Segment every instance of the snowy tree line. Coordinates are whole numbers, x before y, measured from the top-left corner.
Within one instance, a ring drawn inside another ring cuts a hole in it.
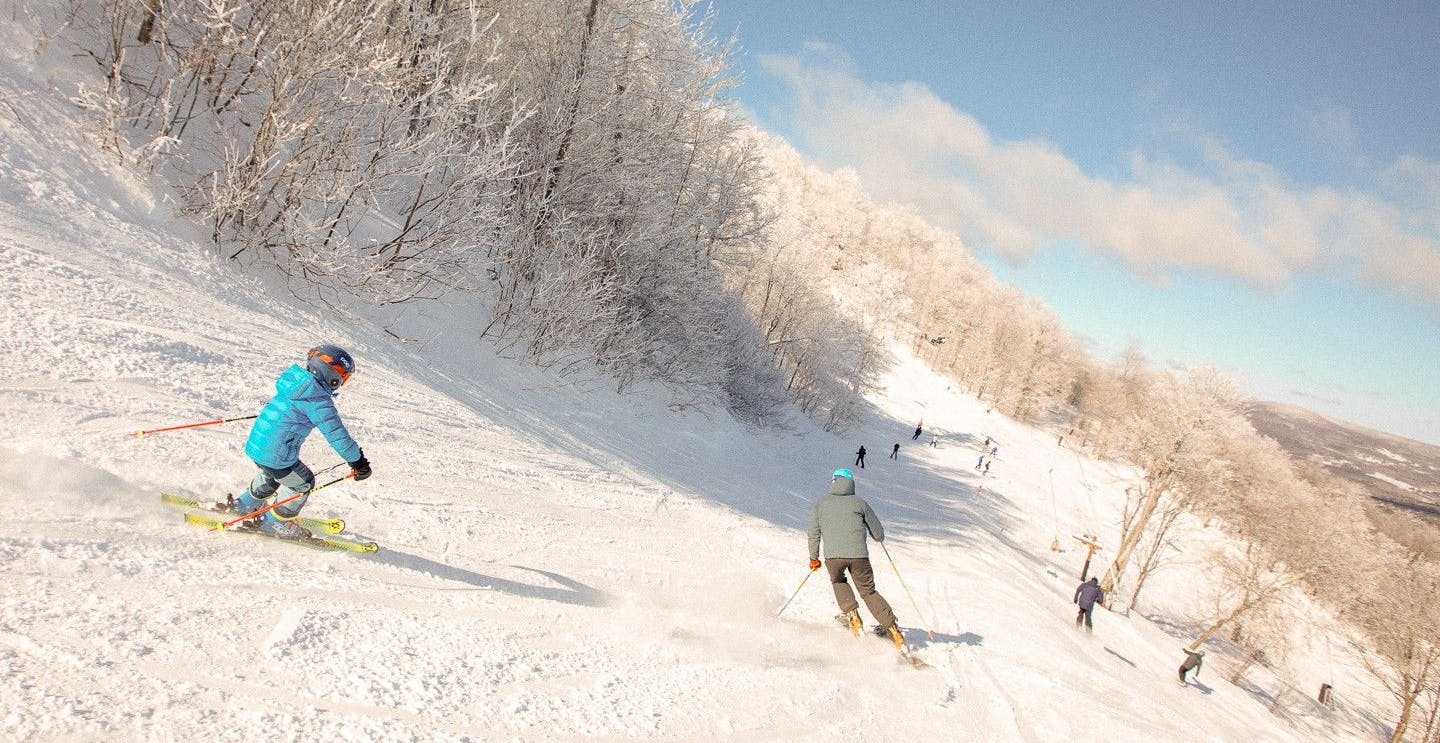
[[[772,271],[794,288],[778,303],[768,295],[757,311],[764,327],[798,325],[811,330],[790,335],[813,339],[834,336],[826,345],[834,349],[848,337],[853,348],[820,367],[846,389],[866,389],[884,360],[882,340],[904,340],[923,360],[1002,412],[1024,421],[1038,421],[1067,403],[1084,356],[1045,305],[994,279],[954,234],[938,228],[902,207],[872,201],[852,171],[828,172],[807,164],[784,142],[766,140],[766,160],[773,173],[772,195],[777,218],[771,235],[776,247],[769,259]],[[810,359],[826,355],[821,348],[794,346],[779,356],[784,368],[805,369]],[[829,333],[815,327],[829,323]]]
[[[767,420],[788,400],[829,429],[848,425],[885,360],[882,348],[899,327],[913,325],[954,339],[927,359],[974,384],[1003,411],[1032,420],[1066,393],[1057,377],[1075,351],[1051,315],[989,277],[954,238],[908,213],[872,204],[854,179],[813,170],[787,147],[745,127],[728,108],[728,46],[712,40],[706,20],[689,4],[654,0],[554,0],[522,3],[182,0],[75,0],[68,21],[103,74],[104,85],[79,97],[103,121],[106,144],[124,157],[159,168],[172,178],[228,257],[277,268],[307,287],[383,303],[429,300],[456,291],[481,293],[492,308],[489,325],[477,330],[538,363],[596,364],[625,384],[649,377],[715,398],[745,420]]]
[[[427,300],[455,292],[476,293],[493,308],[488,325],[476,331],[541,364],[580,359],[613,374],[622,386],[647,377],[708,394],[744,418],[763,418],[787,399],[769,348],[732,284],[768,247],[769,213],[762,198],[766,174],[754,141],[729,111],[727,47],[712,40],[704,17],[667,0],[552,0],[537,2],[294,0],[78,0],[66,23],[101,69],[105,84],[79,96],[104,125],[106,143],[126,160],[154,165],[171,178],[229,258],[278,269],[321,295],[387,303]]]
[[[1428,741],[1436,732],[1440,612],[1434,564],[1369,528],[1357,497],[1288,457],[1244,422],[1234,388],[1208,371],[1182,375],[1152,372],[1135,351],[1112,364],[1088,359],[1045,306],[994,279],[953,235],[898,207],[872,202],[853,173],[817,170],[785,144],[745,127],[730,109],[728,51],[690,4],[656,0],[537,0],[529,2],[294,0],[76,0],[64,22],[98,66],[100,83],[76,98],[95,112],[105,144],[127,162],[151,166],[169,176],[229,258],[282,271],[301,285],[387,305],[468,293],[490,304],[489,324],[474,330],[540,364],[596,364],[625,385],[646,377],[705,395],[747,420],[770,420],[788,400],[830,429],[848,425],[886,362],[884,347],[896,338],[995,409],[1024,421],[1074,422],[1080,446],[1135,464],[1142,474],[1122,514],[1104,584],[1134,606],[1188,513],[1221,525],[1241,546],[1216,556],[1217,608],[1196,643],[1225,631],[1251,657],[1283,658],[1298,595],[1312,597],[1366,631],[1376,652],[1374,670],[1398,701],[1397,742],[1418,715]]]

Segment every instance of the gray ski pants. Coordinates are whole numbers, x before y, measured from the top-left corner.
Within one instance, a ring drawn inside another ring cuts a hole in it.
[[[858,609],[858,603],[855,595],[847,581],[845,573],[849,571],[850,577],[869,611],[880,626],[888,626],[896,623],[896,618],[888,602],[876,591],[872,566],[868,558],[826,558],[825,564],[838,605],[842,612],[849,612]]]
[[[292,495],[310,490],[314,485],[314,476],[309,468],[302,462],[297,462],[289,468],[278,469],[256,464],[260,470],[252,481],[249,491],[256,500],[267,500],[279,492],[281,500]],[[274,509],[276,516],[290,518],[298,515],[308,499],[308,494]]]

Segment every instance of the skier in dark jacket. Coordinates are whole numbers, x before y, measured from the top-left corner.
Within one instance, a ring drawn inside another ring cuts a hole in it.
[[[1078,629],[1083,623],[1087,630],[1093,632],[1092,614],[1095,604],[1104,602],[1104,594],[1095,577],[1091,577],[1089,580],[1079,585],[1076,590],[1073,602],[1079,606],[1079,611],[1075,620],[1075,624]]]
[[[321,345],[309,350],[304,366],[292,365],[275,381],[276,393],[262,409],[251,429],[244,451],[260,468],[248,488],[231,502],[230,509],[238,515],[246,515],[262,508],[273,499],[279,501],[300,493],[307,493],[314,485],[314,474],[299,458],[301,444],[315,428],[319,428],[336,453],[351,466],[355,480],[364,480],[372,474],[369,462],[344,425],[333,400],[340,388],[355,372],[354,360],[345,350],[333,345]],[[295,521],[309,496],[302,496],[265,512],[261,518],[260,531],[284,538],[305,538],[311,535]]]
[[[921,423],[917,423],[917,425],[912,436],[912,440],[917,440],[921,436],[923,429],[923,420]]]
[[[1204,651],[1196,651],[1185,647],[1186,659],[1182,662],[1178,672],[1179,683],[1184,686],[1187,682],[1187,673],[1193,669],[1195,678],[1198,682],[1198,675],[1203,664]]]
[[[856,465],[863,469],[865,465],[865,461],[866,449],[862,444],[857,451],[855,465]]]
[[[825,551],[825,565],[841,614],[835,618],[857,635],[862,627],[855,593],[845,579],[847,571],[880,629],[900,648],[904,642],[893,611],[888,603],[875,589],[873,569],[868,558],[867,534],[877,542],[885,540],[883,526],[867,502],[855,494],[853,474],[849,469],[837,469],[833,474],[829,494],[818,501],[813,508],[808,528],[810,569],[817,570],[821,565],[819,557],[823,539]]]

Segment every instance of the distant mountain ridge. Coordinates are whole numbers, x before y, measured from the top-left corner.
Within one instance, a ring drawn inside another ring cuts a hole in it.
[[[1247,417],[1259,432],[1274,439],[1297,459],[1314,459],[1335,476],[1360,486],[1379,503],[1420,517],[1440,530],[1440,447],[1326,417],[1299,406],[1270,402],[1257,402],[1247,410]]]

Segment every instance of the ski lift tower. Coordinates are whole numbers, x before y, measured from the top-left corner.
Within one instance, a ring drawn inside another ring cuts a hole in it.
[[[1074,538],[1087,548],[1087,554],[1082,569],[1080,579],[1083,583],[1088,577],[1088,570],[1094,553],[1102,549],[1098,543],[1098,537],[1094,535],[1087,535],[1082,536],[1074,536]]]

